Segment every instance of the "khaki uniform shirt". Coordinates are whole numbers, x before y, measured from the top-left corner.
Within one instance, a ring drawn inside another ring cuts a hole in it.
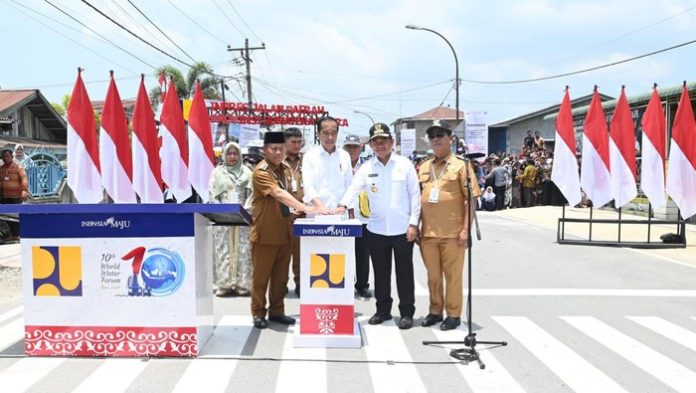
[[[298,201],[302,202],[303,200],[304,194],[302,178],[302,156],[298,155],[297,159],[293,159],[287,156],[284,162],[288,165],[289,169],[288,185],[288,190]],[[293,191],[292,187],[293,183],[296,185],[296,191]]]
[[[467,176],[471,177],[470,184],[473,196],[472,203],[482,194],[473,171],[473,167],[469,163],[468,170],[465,160],[451,153],[445,159],[432,158],[424,161],[419,170],[419,181],[422,190],[421,197],[421,219],[422,225],[421,232],[423,237],[457,238],[465,223],[465,217],[467,198]],[[439,196],[437,204],[429,202],[430,192],[436,185],[439,189]]]
[[[289,209],[276,200],[271,194],[276,188],[282,188],[287,190],[289,174],[287,165],[283,163],[279,166],[275,166],[264,159],[255,168],[252,175],[253,186],[252,203],[252,210],[253,220],[250,233],[250,242],[268,245],[283,245],[291,243],[291,217]]]

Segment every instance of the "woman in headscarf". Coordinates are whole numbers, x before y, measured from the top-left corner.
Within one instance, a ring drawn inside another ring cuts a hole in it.
[[[221,297],[234,295],[241,296],[248,296],[251,278],[251,260],[249,242],[249,227],[237,227],[217,226],[213,228],[214,262],[214,283],[216,287],[216,295]],[[247,205],[247,200],[251,198],[252,191],[251,170],[243,164],[241,149],[237,143],[231,142],[224,146],[222,153],[223,163],[214,169],[211,175],[209,187],[209,198],[212,203],[238,203],[243,206]]]
[[[487,211],[494,211],[496,210],[495,199],[495,194],[492,187],[488,186],[482,196],[482,208]]]
[[[25,154],[24,146],[21,144],[17,144],[14,148],[14,157],[16,161],[26,169],[27,168],[33,165],[33,161],[30,157]]]

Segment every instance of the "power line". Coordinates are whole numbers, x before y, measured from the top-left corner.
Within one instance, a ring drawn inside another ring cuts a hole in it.
[[[227,45],[227,43],[216,36],[202,26],[198,23],[196,21],[183,11],[170,0],[167,0],[167,2],[186,18],[188,19],[196,26],[201,30],[206,33],[213,38],[224,45]]]
[[[195,62],[197,61],[191,56],[173,40],[161,29],[142,11],[130,0],[127,0],[129,4],[130,4],[151,24],[165,37],[183,53],[192,61]]]
[[[404,90],[401,90],[393,92],[370,96],[361,97],[342,100],[331,102],[328,104],[342,103],[365,100],[400,94],[413,91],[425,89],[436,86],[446,83],[453,82],[450,78],[449,80],[439,82],[427,85]]]
[[[487,84],[494,85],[527,83],[548,80],[585,73],[633,61],[665,52],[696,43],[696,40],[692,40],[669,47],[647,53],[626,59],[602,65],[579,70],[571,72],[538,78],[517,80],[505,81],[485,81],[462,79],[462,81],[475,84]]]
[[[232,0],[227,0],[228,3],[233,10],[242,22],[255,38],[259,41],[263,42],[264,40],[261,39],[251,28],[247,23],[240,13],[236,9],[231,1]]]
[[[558,63],[585,53],[614,42],[651,27],[681,15],[689,12],[696,9],[696,6],[694,6],[685,10],[681,12],[659,20],[631,31],[609,40],[601,43],[590,48],[580,51],[556,61],[549,64],[550,65],[556,64]]]
[[[156,67],[142,59],[138,56],[128,51],[88,26],[71,15],[52,3],[48,0],[43,0],[57,10],[95,34],[97,35],[115,47],[119,49],[142,63],[152,68],[152,69],[156,69]]]
[[[221,12],[224,17],[234,28],[241,36],[244,36],[244,34],[228,16],[226,12],[221,8],[215,0],[211,0],[217,9]]]
[[[86,46],[45,23],[40,20],[17,8],[6,2],[4,3],[33,20],[77,45],[110,62],[131,73],[135,73],[135,72],[124,66],[106,57],[100,53]],[[28,7],[14,0],[9,0],[16,5],[24,8],[54,22],[62,25],[68,28],[83,34],[84,33],[55,19],[52,18]],[[91,36],[90,37],[97,39]]]
[[[96,7],[91,4],[85,0],[80,0],[85,4],[101,15],[108,20],[133,36],[139,40],[157,51],[174,60],[189,67],[193,68],[193,65],[189,64],[182,60],[166,52],[144,39],[127,28],[104,13]]]

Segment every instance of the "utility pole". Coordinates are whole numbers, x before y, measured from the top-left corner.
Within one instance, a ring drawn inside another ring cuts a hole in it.
[[[228,45],[227,51],[239,51],[241,56],[244,60],[246,64],[246,79],[247,89],[248,109],[251,114],[253,112],[252,91],[251,79],[250,66],[251,60],[248,52],[255,50],[266,50],[265,43],[261,43],[261,47],[249,47],[249,41],[247,37],[245,40],[245,44],[243,48],[232,48]]]

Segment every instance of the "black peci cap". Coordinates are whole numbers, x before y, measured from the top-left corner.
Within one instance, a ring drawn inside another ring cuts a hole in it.
[[[426,133],[427,135],[431,135],[433,133],[438,130],[442,130],[446,132],[447,134],[451,136],[452,135],[452,131],[450,127],[445,124],[440,122],[439,120],[435,120],[431,126],[430,126],[426,129]]]
[[[285,142],[285,136],[283,132],[266,132],[264,135],[264,145],[267,144],[284,144]]]
[[[370,141],[378,137],[390,138],[391,136],[390,130],[388,126],[386,124],[382,123],[375,123],[369,130],[369,139]]]

